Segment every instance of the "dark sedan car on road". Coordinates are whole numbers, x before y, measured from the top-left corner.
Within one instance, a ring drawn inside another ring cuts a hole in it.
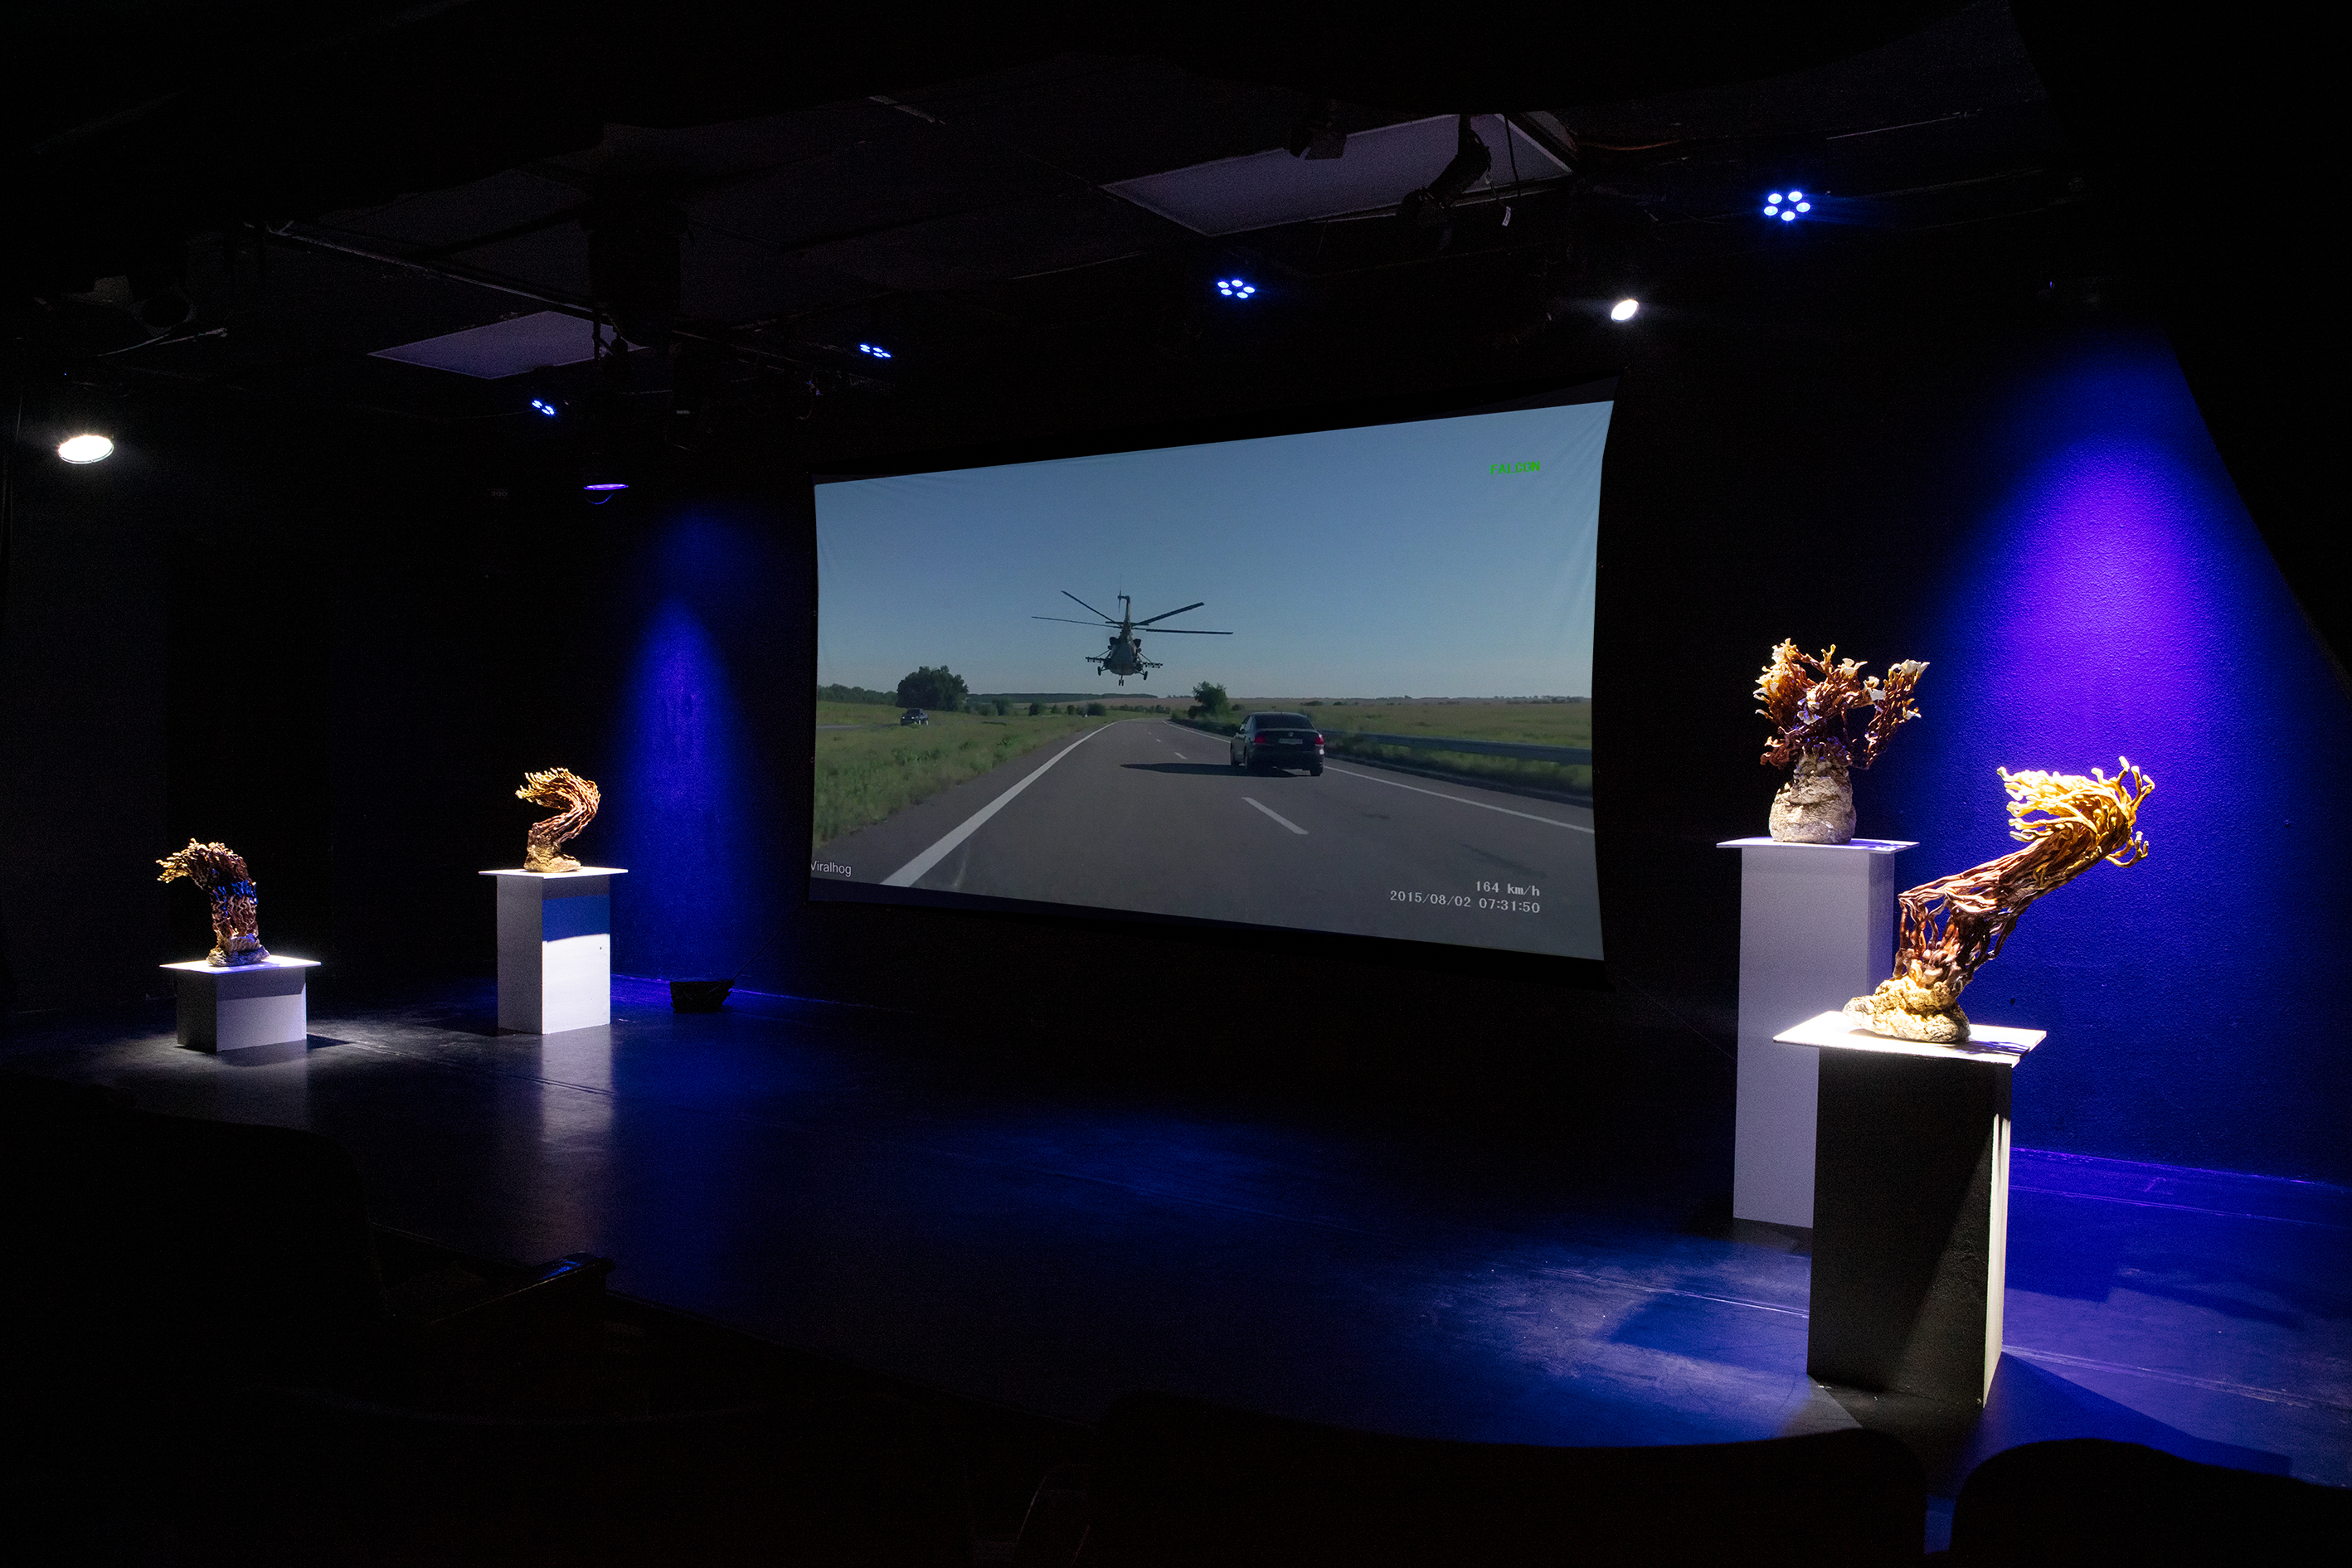
[[[1229,762],[1237,770],[1257,771],[1268,768],[1301,768],[1318,777],[1324,770],[1324,737],[1307,716],[1291,713],[1267,713],[1248,715],[1229,743]]]

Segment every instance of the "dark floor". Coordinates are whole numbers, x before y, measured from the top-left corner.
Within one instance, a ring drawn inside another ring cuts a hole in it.
[[[1624,1102],[1497,1135],[1462,1115],[1320,1106],[1295,1092],[1255,1097],[959,1044],[943,1025],[856,1009],[740,994],[721,1015],[673,1015],[659,987],[618,981],[613,1026],[547,1038],[495,1034],[488,984],[424,988],[314,1016],[309,1050],[221,1060],[176,1047],[167,1003],[111,1014],[18,1016],[0,1067],[122,1087],[151,1110],[315,1129],[354,1152],[378,1222],[483,1256],[537,1260],[587,1249],[618,1260],[612,1288],[903,1379],[1083,1422],[1122,1390],[1150,1386],[1345,1426],[1461,1438],[1556,1444],[1692,1443],[1874,1424],[1905,1436],[1929,1463],[1934,1545],[1965,1472],[1990,1451],[2036,1438],[2094,1435],[2142,1442],[2187,1457],[2352,1486],[2352,1196],[2328,1186],[2019,1150],[2013,1168],[2007,1355],[1980,1416],[1825,1387],[1803,1374],[1808,1265],[1801,1241],[1723,1218],[1718,1117]]]

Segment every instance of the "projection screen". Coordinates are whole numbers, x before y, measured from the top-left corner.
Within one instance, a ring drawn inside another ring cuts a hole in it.
[[[1612,387],[1604,384],[1448,414],[1026,462],[875,476],[819,476],[815,489],[819,613],[811,897],[1108,914],[1450,944],[1598,960],[1602,952],[1592,798],[1591,680],[1598,514]]]

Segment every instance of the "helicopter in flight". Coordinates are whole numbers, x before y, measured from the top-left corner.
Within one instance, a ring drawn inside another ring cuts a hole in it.
[[[1101,671],[1117,676],[1122,687],[1128,675],[1137,675],[1148,682],[1150,670],[1160,667],[1160,662],[1144,659],[1139,631],[1167,619],[1203,606],[1203,601],[1139,621],[1132,615],[1131,596],[1121,593],[1122,616],[1113,619],[1065,590],[1064,594],[1096,615],[1100,624],[1113,628],[1105,655],[1088,657],[1086,662]],[[1233,635],[1230,632],[1158,627],[1156,631],[1179,634]],[[1082,625],[1096,624],[1073,618],[1041,616],[1032,618]]]

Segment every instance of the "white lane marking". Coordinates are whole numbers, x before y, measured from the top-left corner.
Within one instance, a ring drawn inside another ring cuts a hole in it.
[[[1568,830],[1592,834],[1597,831],[1594,828],[1517,810],[1372,776],[1333,766],[1328,770],[1341,775],[1359,779],[1525,819]]]
[[[1019,780],[945,836],[884,880],[882,886],[911,886],[1026,788],[1078,747],[1110,726],[1105,726],[1087,732],[1028,775]]]
[[[1307,831],[1295,824],[1253,798],[1244,797],[1244,801],[1295,834],[1306,837]]]
[[[1172,755],[1179,759],[1185,759],[1184,753],[1180,752],[1172,752]]]

